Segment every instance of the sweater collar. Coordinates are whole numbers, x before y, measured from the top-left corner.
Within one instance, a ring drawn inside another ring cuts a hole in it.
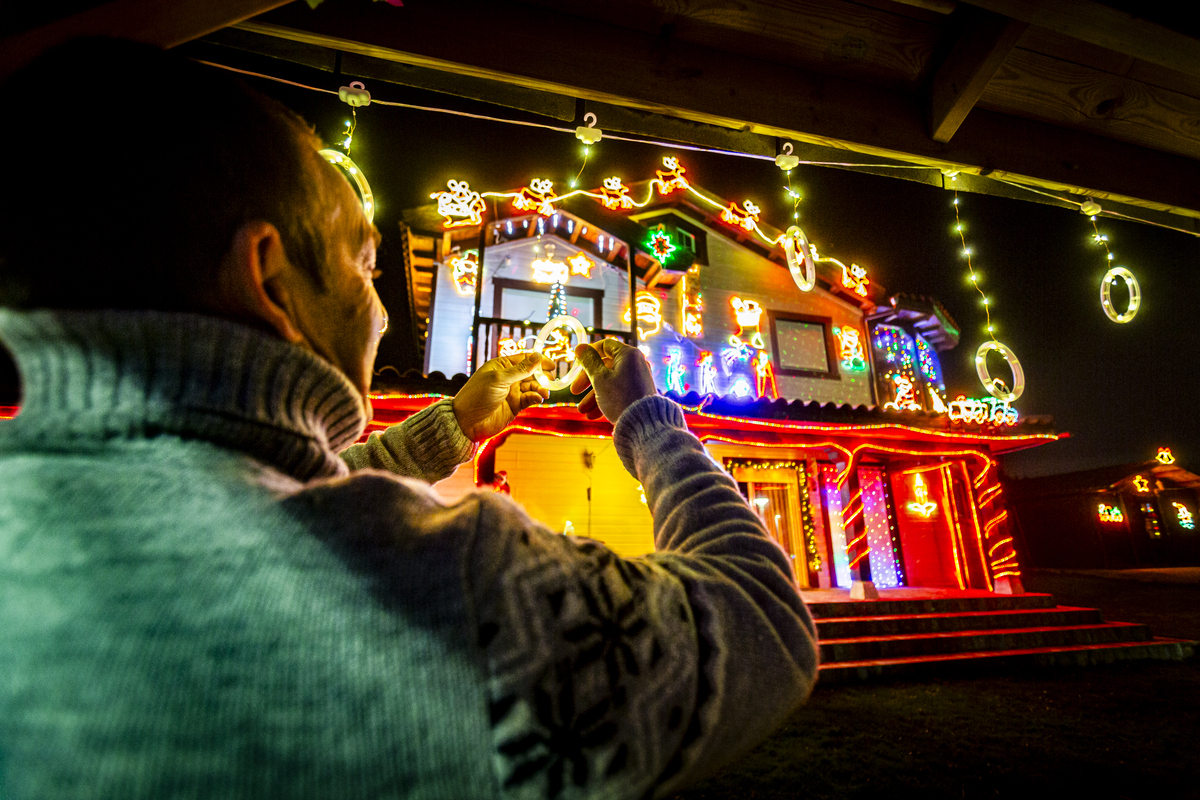
[[[148,438],[162,434],[198,439],[243,452],[301,480],[346,473],[346,466],[336,454],[360,436],[367,422],[361,395],[341,372],[314,354],[256,330],[220,319],[196,314],[115,310],[81,311],[40,310],[23,312],[0,309],[0,341],[12,351],[22,378],[23,398],[20,414],[0,430],[0,438],[26,446],[75,449],[117,438]]]

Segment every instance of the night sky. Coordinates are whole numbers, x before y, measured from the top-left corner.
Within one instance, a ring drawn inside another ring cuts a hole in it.
[[[1200,240],[1189,235],[1135,223],[1102,218],[1099,223],[1120,263],[1132,269],[1141,286],[1142,308],[1129,325],[1109,322],[1099,303],[1099,283],[1107,267],[1102,248],[1092,243],[1091,222],[1078,212],[1004,198],[962,192],[961,211],[983,289],[990,295],[997,338],[1014,349],[1025,371],[1027,388],[1015,405],[1022,414],[1053,415],[1057,429],[1071,438],[1007,458],[1006,469],[1017,476],[1037,475],[1150,459],[1159,446],[1170,446],[1185,467],[1200,458],[1200,427],[1195,409],[1199,382],[1192,376],[1200,355],[1194,320],[1200,312]],[[393,331],[385,338],[377,366],[419,367],[409,334],[403,271],[395,251],[400,210],[423,204],[451,178],[467,180],[476,191],[513,189],[538,176],[553,179],[560,194],[581,166],[581,147],[573,135],[427,112],[374,105],[360,111],[351,154],[369,177],[379,208],[375,221],[384,235],[377,286],[393,317]],[[985,339],[983,306],[968,280],[953,226],[952,192],[922,184],[831,168],[802,166],[793,172],[793,185],[803,193],[800,223],[823,255],[861,264],[889,290],[931,295],[941,301],[963,330],[960,346],[941,355],[949,395],[983,396],[973,365],[974,350]],[[785,228],[790,215],[782,172],[771,162],[606,140],[593,149],[580,185],[597,186],[602,178],[618,173],[628,183],[651,177],[665,154],[678,154],[693,182],[734,201],[754,200],[764,221]],[[350,110],[335,97],[250,78],[249,83],[300,112],[328,142],[337,139]],[[568,125],[530,114],[375,81],[365,81],[378,99],[454,108],[494,116]],[[327,88],[355,79],[209,48],[195,54]]]

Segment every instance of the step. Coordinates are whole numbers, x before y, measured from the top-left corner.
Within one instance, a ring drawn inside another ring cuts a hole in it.
[[[844,617],[824,617],[815,619],[820,639],[842,639],[863,636],[881,636],[1005,628],[1025,628],[1098,624],[1104,621],[1099,610],[1064,606],[1046,608],[906,614]]]
[[[915,599],[884,599],[869,601],[811,601],[806,604],[815,619],[869,616],[878,616],[974,612],[1044,608],[1054,608],[1056,604],[1051,594],[989,595],[980,596]]]
[[[1087,625],[1013,628],[926,633],[912,635],[859,637],[843,639],[820,638],[821,663],[836,663],[984,651],[1028,650],[1091,644],[1145,642],[1153,639],[1147,626],[1134,623],[1113,622]]]
[[[1197,642],[1165,638],[1155,638],[1146,642],[1078,645],[1059,647],[1033,648],[849,661],[820,665],[819,686],[874,680],[916,679],[1012,672],[1020,670],[1062,666],[1083,666],[1129,660],[1179,660],[1192,656]]]

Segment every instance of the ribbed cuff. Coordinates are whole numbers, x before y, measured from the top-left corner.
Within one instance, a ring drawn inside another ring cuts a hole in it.
[[[404,425],[404,431],[411,456],[420,459],[420,470],[431,476],[444,476],[450,474],[460,465],[473,457],[478,446],[463,433],[454,413],[451,398],[444,398],[409,418]]]
[[[641,399],[630,405],[620,417],[614,427],[613,439],[618,454],[623,464],[632,475],[637,476],[636,457],[639,451],[659,432],[664,428],[686,429],[686,422],[681,407],[673,401],[663,396],[652,396]]]

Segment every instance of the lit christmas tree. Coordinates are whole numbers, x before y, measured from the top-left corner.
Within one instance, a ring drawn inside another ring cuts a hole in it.
[[[556,282],[552,284],[548,311],[549,319],[568,314],[564,284],[560,282]]]

